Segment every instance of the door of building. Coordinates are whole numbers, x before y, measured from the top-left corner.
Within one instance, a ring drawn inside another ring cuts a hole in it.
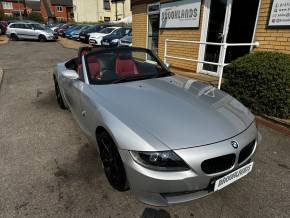
[[[204,25],[203,27],[201,41],[221,43],[249,43],[253,42],[255,28],[260,0],[206,0],[205,7]],[[201,45],[200,58],[198,59],[210,62],[220,62],[222,57],[221,53],[222,51],[221,46],[215,45]],[[245,47],[228,47],[226,54],[226,58],[225,62],[229,63],[233,60],[250,52],[250,45]],[[199,64],[198,69],[199,72],[213,75],[217,75],[218,66],[209,64]]]
[[[158,49],[159,31],[160,13],[160,3],[156,3],[158,4],[150,4],[149,3],[147,12],[148,16],[148,21],[147,40],[147,48],[152,50],[157,53],[158,53]]]

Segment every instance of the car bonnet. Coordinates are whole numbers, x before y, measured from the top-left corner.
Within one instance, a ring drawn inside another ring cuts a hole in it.
[[[194,80],[190,80],[177,76],[169,77],[131,82],[108,85],[92,86],[94,91],[105,99],[103,106],[111,113],[131,129],[138,125],[158,139],[167,146],[172,149],[178,149],[206,145],[225,140],[234,137],[247,129],[255,119],[250,111],[234,98],[223,92],[209,85]]]

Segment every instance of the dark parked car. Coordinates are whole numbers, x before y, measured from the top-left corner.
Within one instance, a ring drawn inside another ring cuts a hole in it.
[[[114,46],[115,47],[119,45],[120,39],[127,35],[129,35],[131,32],[132,31],[131,28],[121,28],[111,34],[103,37],[102,45],[105,46],[112,46],[110,47]]]
[[[73,32],[72,37],[72,39],[76,40],[80,40],[80,37],[79,39],[80,35],[80,32],[84,31],[90,28],[92,26],[90,25],[85,25],[80,29],[78,30]]]
[[[120,40],[119,46],[124,47],[131,47],[132,45],[132,30],[129,34],[122,38]]]
[[[89,41],[89,34],[92,33],[99,32],[103,29],[107,27],[106,25],[102,25],[96,24],[98,25],[95,25],[87,29],[82,31],[79,33],[79,37],[82,42],[88,43]]]
[[[8,23],[5,21],[0,21],[0,35],[5,34],[7,29]]]

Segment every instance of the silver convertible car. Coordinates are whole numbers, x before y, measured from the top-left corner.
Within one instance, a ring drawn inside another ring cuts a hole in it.
[[[112,49],[92,48],[82,48],[77,57],[65,63],[58,63],[54,71],[55,92],[59,106],[63,109],[69,109],[82,130],[97,147],[103,164],[106,176],[112,187],[119,191],[131,190],[142,202],[153,205],[161,206],[193,200],[217,191],[247,175],[253,168],[252,158],[257,146],[258,134],[254,116],[245,106],[229,95],[211,86],[198,81],[181,77],[173,74],[164,63],[149,50],[140,48],[116,48]]]

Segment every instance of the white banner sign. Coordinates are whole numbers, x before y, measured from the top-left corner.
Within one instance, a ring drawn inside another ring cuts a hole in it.
[[[268,26],[271,27],[277,27],[290,26],[290,0],[273,0],[273,4],[271,10]]]
[[[167,3],[161,4],[160,9],[160,28],[194,28],[199,27],[200,10],[201,6],[201,0],[180,0],[182,1],[178,1]]]

